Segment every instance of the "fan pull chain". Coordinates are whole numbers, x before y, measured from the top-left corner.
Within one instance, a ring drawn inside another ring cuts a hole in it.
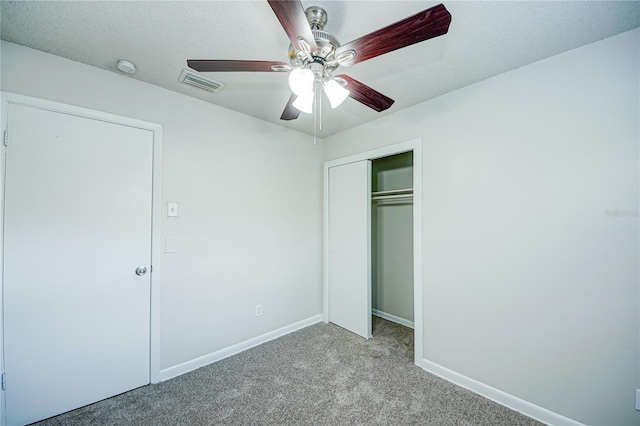
[[[322,132],[322,95],[323,91],[322,90],[321,82],[320,80],[317,84],[316,92],[317,92],[318,100],[317,98],[318,104],[319,124],[319,131]]]
[[[318,118],[318,114],[316,106],[317,106],[317,82],[314,81],[314,105],[313,109],[314,127],[314,145],[318,144],[317,143],[317,130],[318,126],[317,124]]]
[[[317,143],[317,132],[322,130],[322,93],[321,80],[317,79],[314,82],[314,105],[313,109],[314,125],[314,145],[318,144]]]

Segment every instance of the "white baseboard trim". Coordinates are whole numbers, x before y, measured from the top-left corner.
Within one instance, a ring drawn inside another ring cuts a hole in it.
[[[446,368],[436,363],[423,359],[418,366],[429,372],[457,385],[461,386],[495,402],[548,425],[577,426],[584,426],[583,424],[539,406],[492,387],[483,383]]]
[[[398,317],[376,309],[372,309],[372,314],[378,317],[400,324],[409,328],[414,329],[414,322]]]
[[[322,315],[319,314],[314,316],[245,341],[217,351],[165,369],[160,370],[159,377],[161,382],[181,375],[218,361],[241,352],[269,341],[283,336],[322,321]]]

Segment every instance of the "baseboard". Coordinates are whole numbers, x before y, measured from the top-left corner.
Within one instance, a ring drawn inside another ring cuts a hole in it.
[[[414,322],[398,317],[376,309],[372,309],[372,314],[378,317],[400,324],[409,328],[414,329]]]
[[[461,386],[495,402],[548,425],[584,426],[583,424],[541,407],[468,377],[446,368],[436,363],[423,359],[418,366],[429,372],[457,385]]]
[[[217,351],[174,366],[160,370],[160,381],[164,381],[192,371],[204,366],[218,361],[269,341],[317,323],[322,322],[322,314],[314,316],[245,341]]]

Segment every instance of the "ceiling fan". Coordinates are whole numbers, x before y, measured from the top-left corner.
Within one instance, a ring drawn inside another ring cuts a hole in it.
[[[301,111],[308,113],[313,112],[313,101],[319,99],[318,90],[323,89],[334,109],[348,96],[379,112],[386,110],[394,103],[392,99],[364,84],[344,74],[333,76],[334,71],[340,66],[349,66],[413,44],[433,38],[447,33],[452,16],[442,4],[430,8],[343,45],[331,34],[323,30],[328,18],[325,10],[317,6],[312,6],[304,10],[300,0],[267,0],[291,42],[289,50],[289,63],[274,61],[222,60],[187,60],[189,67],[200,72],[290,72],[289,85],[293,92],[280,118],[284,120],[297,119]]]

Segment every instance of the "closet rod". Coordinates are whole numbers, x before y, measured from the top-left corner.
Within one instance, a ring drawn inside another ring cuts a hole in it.
[[[399,194],[397,195],[384,195],[372,196],[372,198],[371,198],[373,201],[380,200],[403,199],[408,199],[412,200],[414,195],[410,194]]]
[[[372,192],[372,196],[376,197],[377,196],[384,196],[399,195],[401,194],[406,195],[410,195],[413,193],[413,189],[409,188],[407,189],[401,189],[391,190]]]

